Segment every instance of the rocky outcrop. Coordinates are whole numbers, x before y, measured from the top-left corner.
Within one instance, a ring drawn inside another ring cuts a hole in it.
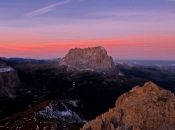
[[[174,130],[175,128],[175,98],[174,94],[167,90],[161,88],[151,82],[147,82],[141,87],[137,86],[135,87],[127,93],[125,93],[121,96],[120,96],[116,102],[116,107],[111,109],[107,112],[101,115],[94,120],[91,121],[86,123],[81,130]]]
[[[60,61],[60,65],[65,65],[78,68],[79,69],[89,69],[98,70],[107,71],[111,71],[115,70],[115,65],[113,61],[112,57],[108,56],[107,53],[107,52],[104,47],[99,46],[97,47],[91,47],[82,49],[80,48],[76,48],[69,50],[68,54]]]
[[[0,70],[0,97],[9,97],[11,98],[15,97],[17,89],[19,89],[21,85],[20,86],[20,81],[18,75],[16,71],[10,67],[9,67],[4,64],[3,67],[1,65]]]

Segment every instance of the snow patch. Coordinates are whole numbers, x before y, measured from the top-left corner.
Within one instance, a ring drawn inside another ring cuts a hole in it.
[[[73,90],[75,87],[75,82],[73,82],[72,86],[73,87],[68,90]]]
[[[30,90],[26,93],[32,93]]]
[[[75,107],[77,107],[77,100],[75,101],[68,101],[68,103]]]
[[[0,68],[0,71],[1,73],[6,72],[12,71],[13,69],[9,67],[5,67],[7,68]]]
[[[62,116],[72,116],[72,115],[71,111],[59,111],[59,114]]]
[[[61,121],[71,123],[84,123],[87,121],[83,119],[73,110],[69,109],[68,105],[74,106],[72,107],[77,108],[77,99],[76,101],[72,101],[60,102],[62,103],[58,102],[53,102],[51,103],[47,106],[38,112],[37,115],[43,118],[50,119],[58,120]],[[62,109],[63,108],[65,109]]]

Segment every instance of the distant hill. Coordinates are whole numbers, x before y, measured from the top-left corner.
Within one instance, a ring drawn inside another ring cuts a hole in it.
[[[120,63],[128,63],[136,65],[149,66],[159,65],[162,66],[169,66],[173,67],[174,66],[175,68],[175,59],[174,61],[172,60],[127,60],[119,59],[115,59],[114,62],[122,64]]]

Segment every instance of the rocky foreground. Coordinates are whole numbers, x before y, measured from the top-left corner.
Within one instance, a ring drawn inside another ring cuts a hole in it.
[[[121,96],[120,96],[116,102],[116,107],[111,109],[107,112],[99,116],[95,119],[91,121],[86,123],[81,130],[174,130],[175,128],[175,98],[174,94],[167,90],[161,88],[151,82],[147,82],[141,87],[137,86],[135,87],[127,93],[125,93]]]

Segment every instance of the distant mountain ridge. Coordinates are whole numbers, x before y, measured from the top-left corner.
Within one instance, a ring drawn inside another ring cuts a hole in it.
[[[129,60],[123,59],[115,59],[114,61],[117,63],[121,64],[124,63],[128,63],[136,65],[147,66],[152,66],[156,65],[165,66],[173,67],[174,66],[175,68],[175,59],[174,61],[172,60],[131,60],[127,59]]]
[[[58,58],[46,59],[35,59],[21,58],[3,58],[3,60],[7,62],[20,63],[30,62],[36,64],[42,64],[52,62],[58,61],[62,58]]]

